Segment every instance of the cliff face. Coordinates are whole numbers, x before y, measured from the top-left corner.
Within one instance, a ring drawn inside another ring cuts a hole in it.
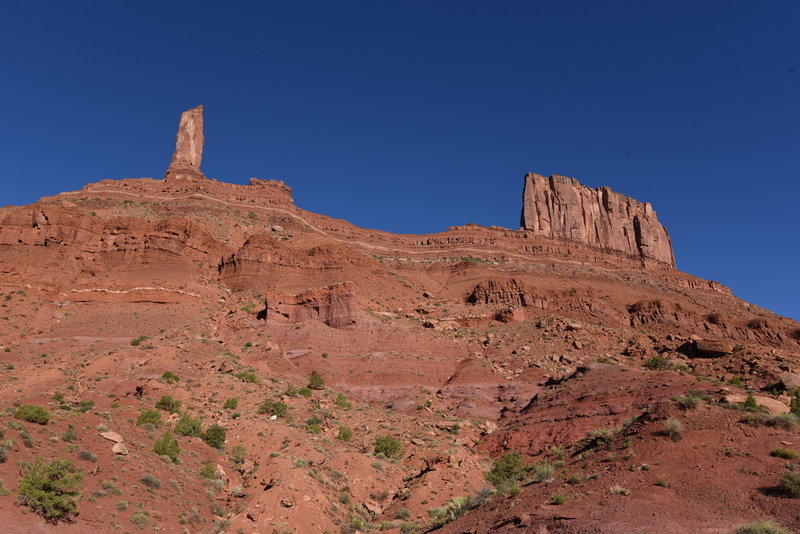
[[[529,172],[525,177],[521,223],[522,229],[550,238],[575,241],[598,247],[604,250],[616,251],[645,260],[650,260],[675,268],[675,263],[669,236],[666,230],[659,222],[650,203],[642,203],[613,191],[609,187],[590,188],[583,185],[573,178],[557,175],[547,177]]]

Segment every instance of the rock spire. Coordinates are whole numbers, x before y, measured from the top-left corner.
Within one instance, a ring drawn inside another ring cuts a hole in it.
[[[651,203],[642,203],[604,187],[593,189],[580,184],[576,179],[558,175],[547,177],[534,173],[527,173],[525,177],[520,228],[550,238],[580,242],[606,250],[618,252],[667,265],[674,268],[675,264],[670,238],[665,228],[660,224]]]
[[[175,149],[171,162],[165,176],[165,180],[191,180],[201,178],[205,178],[200,169],[204,141],[203,128],[203,107],[202,105],[183,112],[180,120]]]

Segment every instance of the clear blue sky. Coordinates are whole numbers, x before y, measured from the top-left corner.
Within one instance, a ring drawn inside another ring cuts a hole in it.
[[[731,286],[738,296],[785,315],[800,319],[800,2],[682,1],[660,2],[367,1],[301,2],[4,2],[0,12],[0,150],[1,204],[24,204],[104,178],[161,177],[170,159],[179,112],[199,104],[206,105],[206,148],[203,167],[207,176],[243,183],[251,176],[286,180],[302,208],[346,219],[358,225],[406,233],[434,232],[468,222],[518,227],[523,172],[568,174],[591,186],[605,185],[653,205],[671,234],[680,269]]]

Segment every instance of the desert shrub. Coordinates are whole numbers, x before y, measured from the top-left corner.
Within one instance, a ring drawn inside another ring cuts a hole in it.
[[[771,521],[759,521],[745,525],[735,530],[733,534],[790,534],[790,531],[784,529],[777,524]]]
[[[179,410],[182,403],[180,400],[175,400],[172,396],[167,395],[163,396],[156,402],[155,407],[159,409],[167,411],[171,413],[177,413]]]
[[[99,458],[89,451],[85,450],[81,450],[78,452],[78,456],[81,460],[93,462],[97,462]]]
[[[662,356],[656,356],[647,360],[643,363],[643,367],[650,370],[668,370],[671,366],[668,359]]]
[[[303,387],[298,390],[298,394],[306,398],[310,398],[312,396],[312,392],[310,388],[307,387]]]
[[[340,393],[336,396],[335,404],[344,411],[348,411],[352,408],[352,404],[344,394]]]
[[[72,424],[68,424],[65,431],[62,435],[61,439],[66,442],[71,442],[77,439],[77,433],[74,428]]]
[[[398,510],[396,514],[395,513],[395,518],[398,519],[405,520],[410,518],[411,517],[411,513],[409,509],[405,508]]]
[[[149,488],[154,489],[160,489],[161,485],[161,481],[150,474],[145,474],[140,478],[140,482]]]
[[[491,469],[484,477],[497,488],[498,492],[505,493],[517,486],[518,488],[519,483],[528,472],[528,467],[523,463],[522,458],[518,453],[506,453],[500,458],[494,461]]]
[[[277,416],[282,417],[286,415],[288,411],[288,407],[285,403],[271,399],[267,399],[257,408],[257,413],[262,414],[268,414]]]
[[[560,505],[565,503],[568,499],[567,495],[561,494],[556,494],[552,496],[551,500],[552,504],[556,505]]]
[[[170,384],[176,383],[176,382],[180,381],[180,377],[170,371],[165,371],[162,375],[162,379],[166,382]]]
[[[208,462],[203,465],[200,471],[200,475],[204,478],[212,480],[218,479],[216,470],[212,462]]]
[[[95,402],[91,400],[85,400],[83,401],[79,401],[76,406],[76,411],[79,413],[83,413],[87,412],[93,408],[95,404]]]
[[[242,380],[249,383],[260,383],[259,379],[254,373],[250,372],[243,371],[233,375]]]
[[[49,421],[50,415],[47,410],[40,406],[23,404],[18,408],[14,414],[14,417],[18,419],[34,423],[44,425]]]
[[[615,436],[621,432],[621,427],[613,427],[613,428],[593,430],[586,433],[588,438],[590,447],[600,447],[609,443]]]
[[[800,498],[800,474],[789,471],[784,474],[779,482],[778,486],[780,490],[789,496],[795,498]]]
[[[755,398],[752,394],[748,394],[746,400],[741,403],[741,408],[747,411],[758,411],[759,407],[758,406]]]
[[[162,437],[154,443],[154,452],[160,456],[168,456],[173,462],[177,461],[180,450],[177,440],[174,436],[171,431],[167,430]]]
[[[149,512],[145,510],[139,510],[132,515],[129,520],[132,523],[141,530],[144,530],[150,522]]]
[[[212,447],[219,449],[222,447],[225,441],[227,432],[225,428],[219,425],[215,424],[207,428],[202,437],[203,441]]]
[[[706,400],[706,396],[702,394],[702,392],[692,390],[688,392],[685,396],[679,396],[674,398],[675,401],[681,409],[686,410],[690,410],[695,408]]]
[[[433,521],[441,525],[452,521],[463,515],[470,510],[472,504],[469,497],[454,497],[451,501],[440,507],[430,509],[428,512]]]
[[[241,445],[235,445],[231,450],[229,454],[230,459],[235,463],[242,464],[246,458],[247,455],[245,447]]]
[[[231,397],[226,400],[223,407],[224,409],[233,410],[238,408],[238,404],[239,400],[237,397]]]
[[[662,434],[668,437],[673,441],[679,441],[683,438],[684,434],[684,427],[682,423],[678,420],[673,419],[669,419],[664,422],[664,428]]]
[[[542,482],[547,480],[551,478],[554,472],[554,467],[550,464],[544,463],[542,464],[537,464],[530,468],[529,469],[530,476],[529,479],[532,482]]]
[[[131,340],[130,345],[133,346],[138,346],[144,341],[149,338],[147,336],[143,335],[141,335]]]
[[[403,445],[400,440],[389,435],[383,435],[377,437],[375,441],[374,448],[375,454],[383,454],[388,458],[400,459],[403,455]]]
[[[348,426],[341,425],[338,432],[337,439],[344,442],[350,442],[352,438],[353,431]]]
[[[145,427],[146,426],[156,427],[160,426],[162,422],[161,415],[159,411],[154,409],[150,409],[141,412],[138,417],[136,423],[137,426]]]
[[[732,377],[728,382],[729,384],[734,386],[737,387],[743,387],[743,383],[739,377]]]
[[[792,460],[796,459],[798,456],[798,452],[792,449],[783,448],[779,448],[773,451],[772,451],[771,455],[777,457],[785,459]]]
[[[322,375],[314,370],[309,379],[308,387],[313,390],[320,390],[324,388],[324,379]]]
[[[320,424],[315,422],[313,423],[307,423],[306,428],[306,430],[310,433],[315,434],[319,434],[322,432],[322,428]]]
[[[786,413],[782,414],[776,415],[766,420],[766,424],[770,426],[775,426],[787,430],[791,430],[799,424],[800,424],[800,417],[792,413]]]
[[[186,436],[200,436],[201,432],[201,420],[198,418],[192,418],[188,413],[184,413],[177,422],[174,430],[176,434]]]
[[[30,508],[34,512],[51,522],[68,521],[78,513],[77,500],[79,496],[78,489],[82,482],[82,474],[69,460],[61,459],[56,459],[50,462],[46,462],[38,458],[34,464],[22,463],[23,474],[18,487],[18,499],[19,503]]]
[[[295,386],[290,384],[290,386],[289,384],[284,392],[284,395],[291,397],[297,397],[298,393],[298,388]]]
[[[614,485],[609,488],[609,494],[616,495],[621,495],[626,496],[630,494],[629,490],[619,485]]]

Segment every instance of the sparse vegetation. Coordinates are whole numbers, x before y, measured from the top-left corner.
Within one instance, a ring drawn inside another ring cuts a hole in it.
[[[735,530],[733,534],[790,534],[790,532],[779,525],[771,521],[759,521],[745,525]]]
[[[13,416],[18,419],[42,425],[46,425],[50,419],[50,415],[47,410],[40,406],[23,404],[19,406]]]
[[[338,393],[336,398],[335,403],[338,407],[345,411],[349,411],[352,407],[352,404],[343,393]]]
[[[215,480],[218,478],[216,470],[213,463],[208,462],[203,465],[200,471],[200,475],[204,478],[211,480]]]
[[[383,435],[377,437],[375,441],[374,448],[375,454],[383,454],[388,458],[400,459],[403,455],[403,443],[398,439],[389,435]]]
[[[160,489],[161,485],[161,481],[150,474],[145,474],[140,478],[140,482],[149,488],[154,489]]]
[[[232,461],[237,464],[242,464],[245,460],[247,456],[246,450],[244,446],[240,445],[236,445],[230,450],[229,456]]]
[[[663,370],[667,370],[671,368],[671,364],[670,364],[668,359],[662,356],[655,356],[643,362],[643,367],[649,370],[659,371]]]
[[[674,398],[679,407],[684,410],[690,410],[695,408],[709,398],[700,391],[691,390],[684,396],[679,396]]]
[[[130,345],[135,347],[140,345],[143,341],[144,341],[149,338],[145,335],[141,335],[131,340]]]
[[[561,494],[556,494],[552,496],[551,501],[553,505],[561,505],[565,503],[568,499],[567,495]]]
[[[271,399],[267,399],[258,407],[257,412],[259,414],[268,414],[273,415],[279,417],[284,417],[288,412],[288,407],[285,403],[275,400]]]
[[[38,458],[34,464],[22,463],[23,474],[18,487],[18,502],[22,505],[29,507],[33,512],[54,523],[61,521],[68,521],[78,513],[77,501],[80,494],[78,489],[82,482],[82,474],[69,460],[61,459],[56,459],[50,462],[46,462]]]
[[[238,404],[239,400],[237,397],[231,397],[226,400],[224,404],[223,408],[229,410],[234,410],[238,408]]]
[[[428,514],[434,522],[440,525],[445,524],[454,520],[463,515],[472,508],[472,503],[469,497],[455,497],[449,502],[442,506],[428,510]]]

